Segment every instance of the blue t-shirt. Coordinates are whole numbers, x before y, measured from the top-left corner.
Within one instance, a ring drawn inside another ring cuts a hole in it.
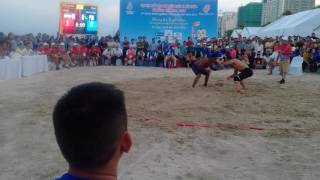
[[[91,180],[89,179],[81,178],[70,175],[72,174],[67,173],[65,174],[61,177],[54,180]]]

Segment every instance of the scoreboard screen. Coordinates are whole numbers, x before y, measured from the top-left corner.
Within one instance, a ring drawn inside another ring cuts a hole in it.
[[[97,33],[98,27],[97,10],[97,6],[83,4],[67,3],[61,3],[60,8],[60,28],[59,30],[60,34],[67,34],[96,35]]]

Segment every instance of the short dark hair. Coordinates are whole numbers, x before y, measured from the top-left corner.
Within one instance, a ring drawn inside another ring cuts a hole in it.
[[[116,149],[118,139],[121,134],[127,130],[127,116],[125,104],[125,100],[123,92],[115,87],[114,85],[101,83],[88,83],[73,88],[58,101],[54,109],[53,116],[53,123],[57,142],[64,157],[71,167],[81,169],[92,169],[101,167],[107,164],[112,158]]]

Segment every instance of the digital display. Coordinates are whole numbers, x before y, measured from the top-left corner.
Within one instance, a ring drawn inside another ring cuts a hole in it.
[[[97,7],[92,5],[81,4],[69,3],[62,3],[60,7],[61,16],[60,19],[60,31],[59,29],[60,34],[86,34],[95,35],[97,34],[98,26],[97,11]]]

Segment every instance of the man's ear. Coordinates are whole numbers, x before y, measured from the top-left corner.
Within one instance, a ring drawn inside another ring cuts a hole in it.
[[[130,134],[128,134],[130,133],[126,131],[123,136],[121,142],[121,151],[127,153],[130,151],[132,144],[132,139]]]

